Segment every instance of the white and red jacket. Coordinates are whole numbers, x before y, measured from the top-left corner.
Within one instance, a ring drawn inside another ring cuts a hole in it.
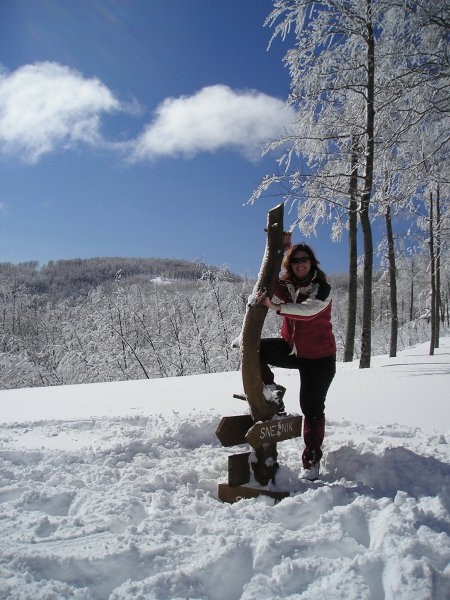
[[[274,294],[281,302],[278,313],[283,317],[281,335],[288,343],[292,349],[293,353],[302,358],[312,359],[330,356],[336,352],[336,345],[331,322],[331,286],[321,279],[313,278],[311,282],[303,287],[295,288],[293,284],[288,281],[280,280],[275,287]]]

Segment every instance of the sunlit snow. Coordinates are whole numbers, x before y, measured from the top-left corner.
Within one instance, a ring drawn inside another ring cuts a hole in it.
[[[227,455],[246,448],[222,448],[214,434],[221,416],[246,413],[246,403],[231,396],[242,391],[240,372],[154,380],[0,391],[0,599],[177,599],[236,600],[343,598],[347,599],[450,599],[450,337],[430,357],[427,343],[400,353],[398,358],[375,357],[371,369],[358,370],[358,363],[340,365],[329,393],[322,479],[312,483],[301,479],[300,457],[303,443],[298,438],[278,444],[280,464],[277,487],[292,494],[277,504],[267,496],[226,505],[217,500],[217,484],[227,479]],[[277,369],[277,381],[287,387],[285,402],[288,412],[298,413],[298,374]]]

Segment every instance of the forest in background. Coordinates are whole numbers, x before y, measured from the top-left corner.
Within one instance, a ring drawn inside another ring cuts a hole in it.
[[[235,370],[239,368],[240,352],[232,347],[233,341],[239,336],[248,298],[255,284],[254,280],[238,277],[225,269],[181,260],[163,259],[99,258],[55,261],[41,267],[34,261],[20,264],[0,263],[0,389],[177,376]],[[425,255],[399,259],[397,277],[399,316],[398,350],[430,339],[430,284],[429,261]],[[373,354],[388,354],[390,330],[390,287],[387,269],[375,272],[373,284]],[[329,278],[333,288],[333,325],[338,348],[338,360],[342,360],[345,343],[348,296],[348,274],[331,274]],[[450,275],[446,261],[442,261],[441,336],[449,331],[449,307]],[[266,319],[263,336],[279,336],[280,319],[272,313]],[[361,309],[358,308],[355,349],[361,332]]]
[[[430,339],[430,354],[448,329],[448,250],[450,214],[449,191],[450,71],[449,50],[450,13],[448,0],[351,0],[343,1],[276,0],[265,24],[272,29],[271,45],[276,39],[287,46],[283,61],[291,79],[286,104],[293,122],[264,148],[263,154],[275,152],[274,166],[252,193],[249,204],[263,197],[278,198],[298,212],[289,232],[297,228],[307,240],[316,235],[318,226],[328,225],[330,240],[347,238],[349,249],[348,274],[331,276],[334,289],[333,322],[338,345],[338,358],[348,361],[359,358],[361,368],[369,368],[371,355],[388,352],[393,357],[399,348]],[[59,384],[222,371],[239,367],[239,352],[230,350],[230,342],[239,334],[248,296],[255,283],[202,264],[187,277],[185,263],[156,271],[133,269],[127,259],[81,261],[55,261],[38,270],[36,263],[3,266],[0,276],[1,314],[0,380],[3,387]],[[265,335],[278,334],[279,322],[268,318]]]

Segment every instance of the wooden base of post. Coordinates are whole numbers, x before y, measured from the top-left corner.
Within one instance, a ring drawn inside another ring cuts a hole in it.
[[[290,496],[290,492],[272,491],[260,488],[241,485],[242,486],[232,487],[227,484],[223,483],[218,485],[218,498],[224,502],[233,503],[242,499],[248,499],[255,498],[262,495],[273,498],[277,502],[281,501],[281,500]]]
[[[228,456],[228,485],[231,487],[236,487],[248,483],[250,479],[250,466],[249,462],[250,452],[238,454]]]

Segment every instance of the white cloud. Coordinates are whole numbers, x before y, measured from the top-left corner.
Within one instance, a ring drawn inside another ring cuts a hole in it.
[[[79,142],[94,144],[102,143],[99,127],[101,114],[121,110],[121,105],[108,88],[97,79],[86,79],[78,72],[56,63],[42,62],[23,66],[11,73],[0,72],[0,142],[3,154],[19,156],[27,162],[36,162],[40,156],[62,146],[69,147]]]
[[[133,160],[151,159],[160,156],[192,156],[201,152],[212,152],[222,148],[235,148],[249,158],[259,156],[261,148],[265,142],[278,136],[293,120],[293,114],[282,101],[257,91],[238,92],[224,85],[214,85],[202,89],[194,95],[165,99],[155,111],[155,117],[136,142],[133,153]]]
[[[166,156],[193,156],[201,152],[213,152],[221,148],[232,148],[251,158],[259,158],[261,149],[268,140],[278,137],[293,120],[293,112],[280,100],[257,91],[236,91],[223,84],[205,87],[193,95],[165,99],[157,108],[153,119],[135,141],[105,142],[100,129],[102,115],[120,111],[135,114],[139,111],[136,103],[124,106],[98,78],[86,79],[80,72],[54,62],[41,62],[20,67],[14,72],[0,71],[0,153],[5,156],[13,156],[34,164],[44,154],[83,143],[128,152],[132,160],[143,160]]]

